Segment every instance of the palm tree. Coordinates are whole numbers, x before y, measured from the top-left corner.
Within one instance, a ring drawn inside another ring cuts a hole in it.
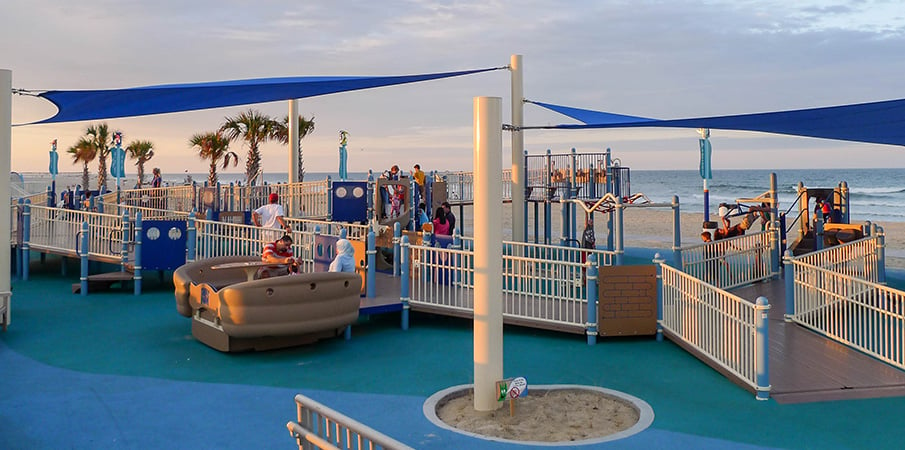
[[[315,127],[314,116],[309,120],[304,118],[303,116],[299,116],[299,135],[298,158],[299,163],[298,168],[298,182],[304,181],[303,151],[302,149],[301,140],[309,134],[313,132]],[[279,122],[275,126],[272,134],[272,138],[279,141],[286,146],[289,142],[289,116],[287,115]]]
[[[248,187],[253,185],[260,171],[261,156],[260,151],[260,145],[270,139],[277,122],[269,116],[265,115],[254,109],[250,109],[233,117],[226,117],[225,122],[219,130],[231,143],[241,139],[249,148],[246,164],[246,179]]]
[[[109,153],[112,142],[112,136],[109,131],[107,123],[103,123],[98,125],[89,125],[86,130],[85,137],[94,147],[98,160],[98,191],[106,191],[107,185],[107,166],[106,159]]]
[[[142,188],[144,177],[144,166],[154,155],[153,149],[154,145],[149,141],[136,140],[129,143],[126,150],[131,158],[136,160],[135,164],[138,168],[138,188]]]
[[[229,140],[224,137],[220,132],[207,132],[193,135],[189,142],[193,149],[197,151],[202,159],[210,160],[209,177],[209,185],[215,186],[218,180],[217,171],[217,165],[222,159],[222,166],[225,170],[228,166],[231,160],[235,167],[238,162],[238,156],[235,152],[229,151]]]
[[[86,191],[90,189],[88,185],[89,181],[89,171],[88,167],[89,163],[95,159],[97,155],[96,149],[92,142],[87,137],[81,137],[78,142],[67,150],[67,153],[71,154],[73,159],[73,164],[83,163],[82,184],[82,189]]]

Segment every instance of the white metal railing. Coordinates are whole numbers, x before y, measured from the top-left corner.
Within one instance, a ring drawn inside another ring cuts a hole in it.
[[[366,242],[368,232],[370,231],[370,226],[354,223],[349,223],[333,222],[324,220],[283,217],[286,222],[293,230],[313,233],[318,226],[321,234],[338,237],[344,228],[347,233],[346,239],[357,241]]]
[[[288,422],[287,427],[291,435],[297,442],[300,450],[316,449],[332,449],[371,450],[375,449],[396,450],[410,450],[410,447],[328,407],[303,395],[299,394],[294,397],[297,405],[297,422]]]
[[[29,243],[31,248],[69,252],[78,252],[80,244],[79,239],[82,223],[87,221],[89,225],[88,237],[89,241],[89,255],[95,257],[113,258],[118,259],[122,257],[123,225],[122,218],[116,215],[31,205],[30,210],[31,214],[30,239]]]
[[[18,243],[18,234],[20,230],[18,228],[18,207],[15,203],[10,205],[10,228],[11,232],[10,237],[10,246],[15,247]]]
[[[232,211],[241,210],[253,210],[268,203],[269,194],[274,193],[278,194],[287,216],[298,217],[325,217],[329,215],[328,204],[330,181],[324,180],[288,184],[283,183],[254,186],[220,185],[220,209]]]
[[[183,220],[189,217],[191,212],[163,210],[142,206],[131,206],[127,204],[103,203],[103,209],[105,214],[115,214],[121,216],[123,212],[128,212],[130,219],[134,219],[140,210],[143,220],[149,220],[153,219],[160,220]]]
[[[195,187],[191,185],[177,186],[155,188],[148,188],[124,190],[120,191],[120,203],[126,205],[153,209],[188,212],[195,208]],[[116,192],[109,193],[104,196],[104,201],[108,203],[116,203]]]
[[[794,297],[785,301],[794,301],[794,312],[789,319],[839,342],[861,351],[901,369],[905,370],[905,293],[871,281],[829,269],[808,264],[799,259],[787,259],[785,263],[793,265]]]
[[[799,256],[793,259],[804,264],[815,266],[865,280],[875,282],[879,281],[879,236],[873,235],[855,241]]]
[[[590,251],[574,248],[532,244],[506,242],[502,263],[503,303],[503,316],[535,322],[571,326],[583,329],[587,320],[586,265],[583,256],[592,253],[598,254],[601,265],[611,265],[614,258],[612,252]],[[473,312],[474,278],[473,251],[434,247],[410,245],[412,256],[411,303],[425,305],[464,312]]]
[[[474,173],[461,171],[459,172],[451,172],[438,175],[445,177],[447,184],[447,197],[451,203],[470,203],[474,201]],[[512,196],[512,184],[511,169],[504,169],[502,172],[502,200],[511,200]]]
[[[768,278],[774,275],[772,265],[775,249],[773,242],[774,231],[764,231],[751,234],[709,242],[688,247],[682,247],[682,271],[694,277],[705,281],[723,289],[728,289]]]
[[[264,244],[275,241],[284,233],[279,230],[268,230],[253,226],[214,221],[195,220],[196,235],[195,260],[224,256],[258,256],[262,254]],[[314,268],[314,234],[309,232],[292,231],[293,253],[300,262],[300,272],[312,272]]]
[[[753,388],[757,389],[758,360],[756,334],[756,316],[765,309],[665,264],[660,264],[662,271],[662,319],[660,323],[663,329],[669,332],[674,339],[679,339],[705,356],[713,363],[732,374]]]

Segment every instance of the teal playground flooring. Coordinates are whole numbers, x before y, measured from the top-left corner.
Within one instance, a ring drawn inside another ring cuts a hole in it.
[[[480,440],[436,427],[422,415],[422,404],[431,394],[451,386],[471,383],[473,374],[471,320],[413,314],[409,331],[400,329],[398,313],[374,316],[355,325],[349,342],[340,338],[291,349],[255,353],[223,354],[192,339],[190,320],[177,314],[171,284],[146,273],[144,294],[135,298],[130,289],[96,293],[83,297],[69,292],[78,275],[70,265],[69,276],[61,278],[58,258],[49,257],[45,265],[33,260],[30,282],[13,281],[12,323],[7,333],[0,333],[0,449],[68,448],[214,448],[259,449],[296,448],[284,424],[295,419],[294,394],[303,393],[402,442],[419,449],[505,449],[525,446]],[[658,342],[651,338],[599,339],[597,346],[588,346],[584,337],[509,326],[505,327],[505,376],[525,376],[531,384],[578,384],[605,387],[640,397],[652,407],[656,418],[650,428],[626,439],[576,448],[639,449],[668,448],[714,449],[763,448],[866,449],[901,448],[904,435],[905,397],[779,405],[774,401],[761,402],[669,341]],[[638,261],[648,260],[646,251],[634,253]],[[902,284],[905,277],[897,276],[890,285]]]

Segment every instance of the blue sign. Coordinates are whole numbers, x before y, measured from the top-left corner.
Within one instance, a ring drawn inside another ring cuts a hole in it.
[[[700,164],[700,176],[704,179],[712,179],[711,160],[712,148],[709,139],[699,139],[701,157]]]

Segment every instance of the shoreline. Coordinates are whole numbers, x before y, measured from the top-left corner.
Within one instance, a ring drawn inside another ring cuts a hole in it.
[[[673,244],[673,214],[671,210],[663,208],[628,208],[624,212],[624,246],[657,249],[671,249]],[[881,226],[885,234],[886,268],[905,269],[905,222],[878,221],[876,225]],[[684,212],[680,214],[681,225],[680,229],[682,246],[701,244],[700,235],[703,221],[700,213]],[[464,218],[458,218],[460,208],[453,206],[453,212],[464,226],[467,234],[473,235],[473,225],[472,206],[464,207]],[[595,231],[598,247],[604,241],[606,234],[606,226],[604,222],[604,214],[594,213],[595,223]],[[503,204],[503,240],[511,239],[511,204]],[[559,243],[560,238],[559,212],[553,211],[555,219],[552,224],[551,242]],[[533,209],[529,214],[529,240],[533,242]],[[578,221],[581,225],[575,228],[579,239],[584,228],[582,214],[578,213]],[[734,218],[732,223],[737,223],[738,218]],[[543,240],[542,233],[539,238]]]

